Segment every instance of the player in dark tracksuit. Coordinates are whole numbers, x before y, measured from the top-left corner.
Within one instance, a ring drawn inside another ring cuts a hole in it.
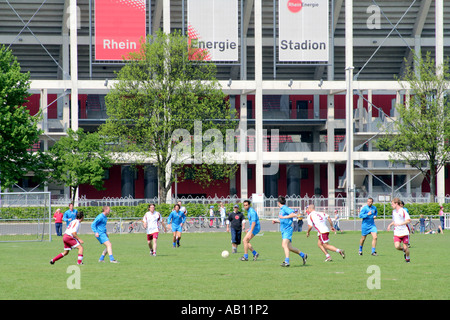
[[[233,209],[233,212],[228,215],[229,224],[227,224],[227,232],[231,232],[232,253],[237,253],[237,246],[241,244],[241,239],[242,229],[245,228],[245,221],[244,216],[239,210],[239,206],[235,205]]]

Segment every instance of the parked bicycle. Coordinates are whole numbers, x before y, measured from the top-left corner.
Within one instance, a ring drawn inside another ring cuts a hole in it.
[[[187,232],[190,231],[192,225],[194,225],[194,221],[193,218],[187,218],[184,224],[183,225],[183,232]]]
[[[129,233],[134,232],[139,232],[141,228],[141,223],[138,221],[130,221],[128,227],[128,231]]]
[[[193,218],[193,223],[194,227],[199,228],[206,228],[208,226],[208,222],[205,217],[201,216],[200,216]]]
[[[124,224],[122,220],[114,222],[113,233],[119,233],[124,232]]]

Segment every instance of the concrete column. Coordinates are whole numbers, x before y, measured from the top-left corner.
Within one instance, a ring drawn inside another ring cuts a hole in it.
[[[243,93],[240,97],[240,121],[239,125],[240,131],[240,138],[238,147],[238,151],[242,153],[248,152],[247,147],[247,95]],[[241,198],[246,199],[248,198],[248,163],[244,162],[240,164],[240,190]]]
[[[256,151],[256,171],[255,175],[256,185],[256,193],[264,193],[263,180],[263,127],[263,112],[262,107],[263,101],[262,94],[263,96],[262,87],[262,0],[255,0],[254,6],[255,36],[255,81],[256,85],[255,100],[255,133],[256,139],[255,143]]]
[[[346,72],[345,70],[347,88],[346,99],[346,141],[347,155],[346,176],[347,182],[346,186],[347,200],[347,208],[349,216],[353,211],[353,201],[354,195],[353,191],[354,185],[353,150],[353,67],[353,0],[345,0],[345,48]]]
[[[167,34],[169,34],[171,29],[170,8],[170,0],[164,0],[163,3],[163,32]]]
[[[158,177],[157,168],[153,165],[147,165],[144,169],[144,197],[148,199],[158,197]]]
[[[71,127],[74,131],[78,130],[78,119],[79,115],[78,108],[78,60],[77,37],[77,0],[70,0],[70,63],[71,89]]]
[[[436,26],[435,28],[436,32],[436,59],[436,66],[442,66],[444,62],[444,0],[435,0],[435,13],[436,15],[435,20]],[[439,202],[443,202],[445,195],[445,166],[443,166],[437,174],[437,190],[436,194]],[[438,71],[442,73],[442,70]]]
[[[130,165],[123,165],[121,168],[121,196],[124,197],[128,197],[130,196],[134,198],[135,194],[135,190],[134,183],[135,182],[134,175],[134,171],[131,167]]]

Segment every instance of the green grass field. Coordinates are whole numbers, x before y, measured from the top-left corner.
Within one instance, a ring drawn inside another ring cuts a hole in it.
[[[222,250],[230,250],[230,235],[224,232],[218,233],[184,233],[182,240],[182,247],[172,249],[170,234],[160,234],[158,257],[149,257],[145,234],[110,235],[115,257],[121,263],[115,264],[96,262],[103,248],[92,235],[80,235],[85,242],[84,265],[80,267],[80,289],[68,289],[67,280],[74,274],[67,269],[76,263],[77,249],[54,265],[49,265],[49,260],[62,251],[62,239],[55,237],[53,242],[21,243],[0,243],[0,299],[116,299],[213,300],[217,299],[266,300],[341,299],[450,299],[450,253],[449,246],[450,234],[412,235],[411,264],[405,263],[401,252],[394,250],[391,233],[380,232],[377,249],[379,256],[370,256],[370,235],[366,242],[363,257],[357,254],[360,232],[349,232],[330,236],[332,245],[345,249],[347,257],[344,261],[337,253],[331,253],[334,261],[329,263],[324,263],[324,256],[317,247],[316,233],[312,233],[310,238],[306,238],[305,233],[295,233],[293,240],[293,245],[308,253],[308,264],[302,267],[300,257],[291,253],[291,268],[279,267],[284,258],[279,233],[267,232],[253,239],[252,243],[260,254],[259,261],[242,262],[238,260],[243,252],[243,246],[239,246],[239,254],[231,254],[227,260],[221,257]],[[367,282],[373,273],[368,273],[368,266],[379,266],[381,289],[368,289]]]

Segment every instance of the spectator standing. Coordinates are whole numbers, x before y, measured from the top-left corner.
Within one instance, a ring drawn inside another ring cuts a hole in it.
[[[62,236],[62,227],[63,215],[61,212],[60,208],[58,208],[55,212],[53,218],[55,221],[55,228],[57,236]]]
[[[225,225],[227,226],[227,232],[231,232],[232,253],[237,253],[237,248],[241,243],[242,228],[243,229],[245,229],[245,219],[243,213],[239,211],[239,205],[234,205],[233,210],[233,212],[228,215],[228,218],[229,224]]]

